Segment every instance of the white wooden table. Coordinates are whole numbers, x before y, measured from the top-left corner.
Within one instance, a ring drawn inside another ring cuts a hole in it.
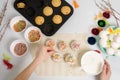
[[[32,60],[30,53],[29,52],[26,56],[19,58],[14,57],[10,52],[9,49],[10,44],[13,40],[18,39],[24,39],[23,34],[24,33],[16,34],[14,32],[13,33],[9,27],[5,35],[0,43],[0,80],[14,80],[14,79],[23,69],[29,65]],[[74,10],[74,14],[73,15],[63,26],[57,33],[90,33],[90,28],[92,25],[93,27],[95,23],[93,19],[95,15],[96,14],[100,11],[99,10],[94,3],[94,0],[78,0],[78,2],[80,6],[79,8]],[[91,75],[86,76],[74,77],[43,77],[37,76],[34,72],[33,74],[30,78],[30,80],[62,80],[60,79],[67,80],[65,79],[74,80],[98,80],[93,76],[89,76]],[[120,58],[114,57],[112,57],[108,59],[111,65],[112,71],[112,75],[111,80],[119,80],[120,76]],[[13,7],[13,4],[14,0],[9,0],[9,4],[8,4],[6,13],[1,26],[0,25],[0,29],[8,20],[9,19],[15,16],[20,15]],[[2,60],[2,53],[5,53],[12,57],[11,62],[12,63],[14,64],[14,68],[11,70],[7,70],[5,66],[3,65]],[[119,6],[120,1],[118,0],[111,0],[112,4],[112,5],[116,10],[120,12],[120,4]],[[6,0],[0,0],[0,12],[5,4]],[[91,49],[97,49],[96,44],[95,46],[91,46]],[[71,4],[72,4],[72,0],[65,0],[67,1]],[[115,22],[113,18],[111,21],[113,23]],[[30,23],[29,25],[31,25]]]

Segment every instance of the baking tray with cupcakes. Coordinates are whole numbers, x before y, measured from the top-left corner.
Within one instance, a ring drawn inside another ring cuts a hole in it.
[[[15,9],[20,13],[29,21],[35,26],[39,28],[40,30],[41,28],[41,32],[47,36],[51,36],[56,33],[63,24],[71,17],[73,13],[73,9],[71,5],[64,0],[16,0],[14,4]]]

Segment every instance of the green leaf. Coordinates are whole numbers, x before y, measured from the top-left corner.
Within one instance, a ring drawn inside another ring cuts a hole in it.
[[[3,58],[8,61],[11,60],[10,56],[6,55],[8,54],[3,53]]]

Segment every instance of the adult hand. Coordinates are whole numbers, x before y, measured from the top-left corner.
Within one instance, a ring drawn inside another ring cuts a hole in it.
[[[38,50],[36,58],[37,59],[40,61],[42,61],[42,62],[46,60],[52,55],[53,55],[55,51],[54,50],[53,48],[45,46],[42,46],[38,48]]]
[[[111,69],[109,64],[105,59],[105,62],[102,73],[100,75],[100,80],[110,80],[111,74]]]

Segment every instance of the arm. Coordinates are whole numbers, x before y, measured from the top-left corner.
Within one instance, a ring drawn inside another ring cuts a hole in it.
[[[111,73],[111,69],[109,64],[105,59],[105,62],[102,73],[100,75],[100,80],[110,80]]]
[[[38,51],[38,55],[37,56],[31,64],[23,71],[14,79],[17,80],[28,80],[31,75],[38,65],[45,61],[47,58],[48,60],[48,57],[52,55],[54,52],[54,50],[52,48],[43,46],[44,47],[41,47]]]

